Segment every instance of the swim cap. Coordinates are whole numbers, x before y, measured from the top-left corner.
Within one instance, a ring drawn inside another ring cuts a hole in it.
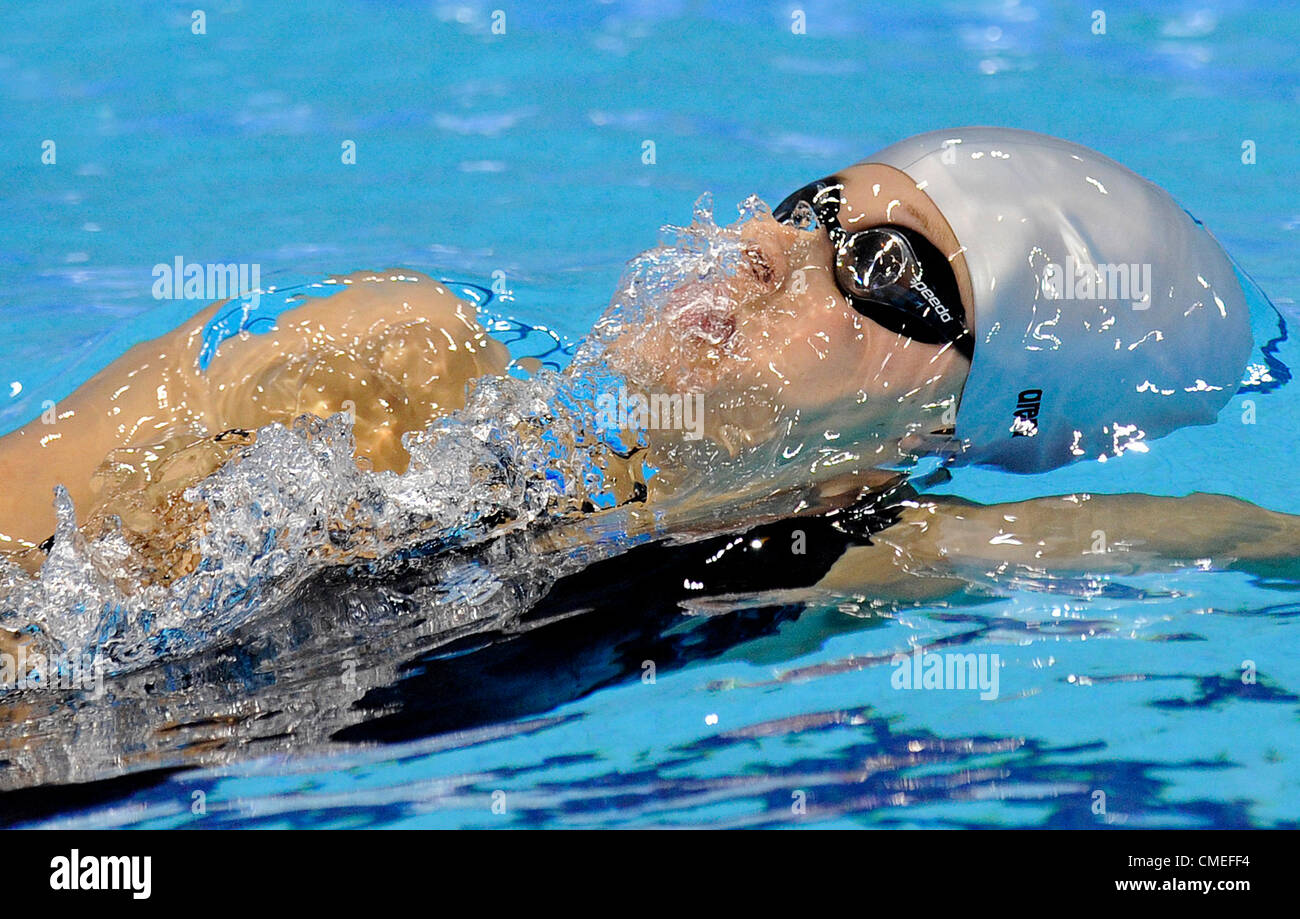
[[[866,160],[900,169],[931,199],[951,227],[968,267],[973,295],[974,354],[956,414],[955,437],[966,445],[956,461],[988,464],[1019,472],[1043,472],[1080,458],[1104,458],[1146,448],[1149,441],[1184,426],[1211,423],[1236,391],[1252,349],[1251,321],[1246,296],[1224,251],[1204,227],[1159,187],[1104,156],[1076,144],[1021,130],[975,127],[923,134],[895,144]]]

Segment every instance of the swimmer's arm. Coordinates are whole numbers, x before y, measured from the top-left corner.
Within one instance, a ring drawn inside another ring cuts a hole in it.
[[[853,548],[838,560],[821,584],[828,589],[904,585],[919,598],[947,595],[970,577],[1009,571],[1108,575],[1164,570],[1205,563],[1226,567],[1257,567],[1271,560],[1300,557],[1300,517],[1269,511],[1232,497],[1198,493],[1180,499],[1139,495],[1066,495],[998,505],[982,505],[953,498],[922,498],[908,504],[896,525],[873,537],[873,546]]]

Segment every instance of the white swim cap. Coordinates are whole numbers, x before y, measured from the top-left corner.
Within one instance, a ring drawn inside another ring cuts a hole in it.
[[[1093,150],[1054,138],[1020,130],[975,127],[928,133],[895,144],[867,159],[902,170],[934,203],[953,230],[969,270],[973,299],[974,355],[956,415],[955,436],[966,445],[956,461],[989,464],[1020,472],[1046,471],[1076,459],[1115,456],[1185,425],[1210,423],[1237,390],[1253,346],[1248,302],[1230,261],[1215,239],[1162,189]]]

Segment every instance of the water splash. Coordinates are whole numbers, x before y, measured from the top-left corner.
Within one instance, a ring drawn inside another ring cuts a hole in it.
[[[628,370],[607,361],[609,345],[632,331],[663,323],[670,294],[688,280],[723,279],[733,272],[741,251],[738,231],[715,225],[707,198],[702,198],[688,228],[665,228],[674,241],[633,260],[612,305],[563,372],[543,367],[531,377],[485,377],[475,382],[463,408],[401,438],[411,460],[404,473],[371,470],[354,459],[353,419],[346,413],[267,425],[244,437],[215,470],[174,497],[179,517],[164,528],[166,560],[146,556],[139,539],[114,516],[79,522],[70,497],[60,488],[56,503],[58,524],[48,556],[33,576],[0,556],[0,626],[21,630],[50,654],[92,653],[107,662],[110,674],[132,671],[164,658],[206,648],[291,595],[296,587],[328,567],[362,564],[373,574],[401,556],[467,548],[518,530],[622,503],[640,493],[655,470],[636,457],[647,445],[646,432],[602,429],[593,416],[595,395],[629,379]],[[490,570],[446,585],[441,602],[482,599],[494,590]],[[215,437],[179,447],[176,454],[211,452]]]

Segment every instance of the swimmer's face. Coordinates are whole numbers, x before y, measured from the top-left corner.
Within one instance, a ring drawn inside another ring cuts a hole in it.
[[[740,244],[735,272],[686,281],[667,294],[660,313],[614,342],[610,362],[644,386],[660,392],[704,392],[709,436],[735,448],[785,431],[792,416],[844,438],[843,446],[951,427],[953,407],[970,364],[951,342],[922,341],[895,331],[859,311],[859,304],[844,287],[846,257],[824,225],[805,226],[800,218],[779,221],[764,210],[721,231]],[[900,220],[902,205],[879,200],[882,189],[874,166],[855,166],[833,177],[843,186],[839,221],[849,233]],[[903,191],[919,195],[911,184]]]

